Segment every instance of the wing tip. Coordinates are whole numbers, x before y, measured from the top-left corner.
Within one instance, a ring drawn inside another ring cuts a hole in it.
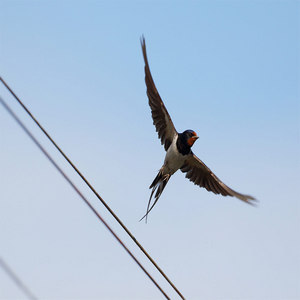
[[[255,198],[249,195],[233,195],[235,196],[239,199],[245,202],[250,205],[257,207],[258,203],[258,200]]]
[[[140,38],[140,41],[142,49],[145,49],[146,48],[146,44],[144,34],[142,34]]]
[[[148,63],[146,47],[146,44],[144,35],[143,34],[140,38],[140,40],[143,56],[145,64],[145,81],[147,77],[147,70],[150,74],[150,69]],[[152,82],[153,80],[151,76],[151,73],[150,75]]]

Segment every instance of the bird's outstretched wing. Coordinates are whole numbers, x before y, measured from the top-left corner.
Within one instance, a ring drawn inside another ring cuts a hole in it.
[[[216,194],[221,194],[224,196],[232,196],[237,198],[250,204],[254,204],[252,203],[256,200],[252,196],[241,194],[233,190],[226,185],[194,154],[192,152],[188,157],[184,164],[181,168],[181,172],[186,173],[186,177],[195,184],[205,188],[206,190],[211,191]]]
[[[141,41],[142,50],[145,63],[145,80],[147,88],[147,94],[154,124],[158,133],[158,137],[161,139],[161,143],[163,144],[166,151],[171,144],[175,134],[177,134],[176,130],[169,114],[157,90],[152,77],[149,66],[147,57],[145,40],[142,36]]]

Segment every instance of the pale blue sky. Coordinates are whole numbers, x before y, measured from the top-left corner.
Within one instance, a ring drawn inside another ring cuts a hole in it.
[[[299,111],[299,1],[6,1],[0,0],[0,73],[115,211],[188,299],[275,299],[300,299],[299,181],[300,177]],[[14,269],[40,299],[160,299],[161,295],[4,110],[0,106],[0,188],[0,254]],[[154,129],[145,91],[143,64],[139,38],[145,34],[149,61],[154,80],[178,131],[193,128],[200,137],[192,149],[223,181],[236,190],[253,195],[260,201],[256,209],[233,198],[217,196],[193,185],[179,172],[172,177],[157,205],[150,214],[148,224],[138,221],[145,211],[150,192],[148,187],[162,164],[165,154]],[[144,264],[174,300],[178,297],[147,261],[100,204],[32,123],[1,84],[0,92],[27,125]],[[22,295],[0,269],[0,299],[22,299]]]

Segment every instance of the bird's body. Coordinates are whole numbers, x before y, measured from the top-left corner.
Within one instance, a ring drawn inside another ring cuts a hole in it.
[[[164,173],[169,174],[170,176],[174,174],[177,170],[181,168],[184,163],[186,156],[179,152],[178,148],[177,147],[178,135],[176,134],[171,144],[166,153],[164,164],[162,168],[164,169]]]
[[[192,130],[186,130],[182,133],[178,133],[175,128],[170,116],[157,90],[150,72],[146,51],[145,39],[143,38],[141,42],[145,66],[145,80],[147,88],[147,94],[154,124],[159,137],[166,151],[164,163],[159,172],[150,186],[152,190],[148,204],[147,211],[145,215],[142,219],[147,216],[158,200],[171,176],[179,169],[184,173],[186,173],[186,177],[195,184],[205,188],[209,191],[226,196],[233,196],[248,203],[255,199],[251,196],[238,193],[227,186],[191,151],[191,147],[198,138],[197,134]],[[155,200],[151,207],[150,206],[154,193]]]

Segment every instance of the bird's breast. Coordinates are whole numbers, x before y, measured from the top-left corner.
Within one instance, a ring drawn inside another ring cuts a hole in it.
[[[176,135],[173,140],[172,143],[168,149],[166,154],[164,163],[165,171],[169,174],[171,175],[175,173],[179,168],[181,168],[184,163],[186,159],[186,156],[183,155],[178,151],[176,143],[177,141],[178,136]]]

